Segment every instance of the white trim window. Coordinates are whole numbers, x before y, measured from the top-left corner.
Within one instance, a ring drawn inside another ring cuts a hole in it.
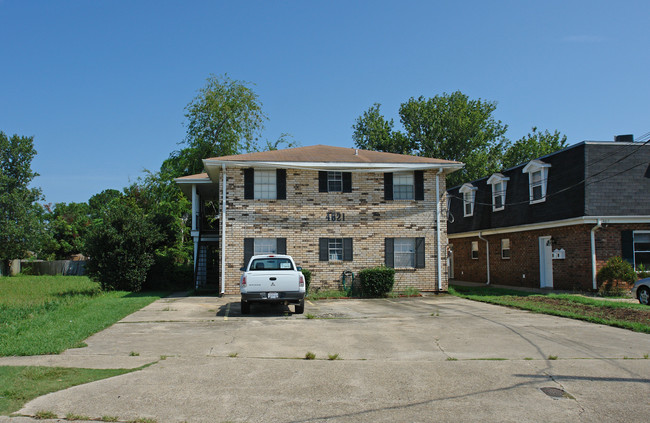
[[[469,183],[465,183],[458,191],[463,195],[463,213],[464,217],[473,216],[475,200],[475,195],[477,188],[473,186],[473,185]]]
[[[328,253],[329,261],[343,261],[343,238],[330,238],[328,241]]]
[[[510,240],[506,238],[507,239],[501,239],[501,258],[504,259],[510,259]]]
[[[254,255],[258,255],[275,254],[277,253],[277,238],[254,238]]]
[[[393,178],[393,200],[414,200],[414,176],[413,172],[401,172],[399,173],[394,173]]]
[[[650,232],[646,231],[634,231],[633,238],[634,260],[634,268],[637,269],[639,265],[643,265],[644,269],[650,269]]]
[[[415,268],[415,238],[394,238],[394,268]]]
[[[479,252],[478,241],[472,241],[471,246],[471,258],[474,259],[478,260],[479,256]]]
[[[254,199],[277,199],[277,184],[276,175],[277,173],[275,169],[267,170],[255,169],[254,174]]]
[[[537,160],[532,160],[523,168],[522,173],[528,173],[529,179],[529,204],[533,204],[547,201],[546,200],[548,175],[548,170],[551,166],[550,164]]]
[[[328,171],[327,176],[328,192],[343,192],[343,181],[342,172],[338,171]]]
[[[492,185],[492,210],[497,211],[504,210],[506,201],[506,195],[507,181],[510,179],[499,173],[495,173],[488,179],[487,184]]]

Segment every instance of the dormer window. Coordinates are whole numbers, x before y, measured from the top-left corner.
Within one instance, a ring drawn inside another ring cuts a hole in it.
[[[474,216],[473,215],[475,199],[475,192],[478,189],[468,182],[461,187],[459,191],[463,196],[463,203],[464,217]]]
[[[546,200],[548,174],[548,170],[551,166],[550,164],[537,160],[532,160],[523,168],[522,173],[528,173],[529,177],[529,203],[532,204],[543,202]]]
[[[499,173],[495,173],[488,179],[487,184],[492,185],[492,203],[493,211],[499,211],[505,208],[506,197],[506,193],[507,181],[510,179]]]

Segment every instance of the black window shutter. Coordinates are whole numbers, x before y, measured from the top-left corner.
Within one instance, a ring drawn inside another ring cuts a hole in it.
[[[633,231],[629,230],[621,231],[621,250],[622,258],[626,261],[633,265],[634,261],[634,256],[633,235]]]
[[[385,263],[386,267],[394,268],[394,238],[385,238]]]
[[[276,254],[287,254],[286,245],[286,238],[277,238],[276,241]]]
[[[277,199],[282,200],[286,199],[286,169],[277,169],[276,171]]]
[[[328,247],[329,239],[327,238],[319,238],[319,261],[328,261],[329,254],[328,251]]]
[[[352,238],[343,238],[343,260],[346,261],[353,261],[353,242]]]
[[[319,192],[328,192],[328,172],[324,171],[319,171]]]
[[[420,237],[415,239],[415,268],[425,268],[425,237]]]
[[[254,168],[248,168],[244,170],[244,199],[254,199]]]
[[[393,174],[391,173],[384,173],[384,199],[387,200],[393,200]]]
[[[424,200],[424,172],[420,170],[416,170],[414,173],[414,200]]]
[[[343,172],[342,175],[342,189],[344,193],[348,193],[352,192],[351,172]]]
[[[254,254],[254,238],[244,238],[244,266],[247,266],[250,259]]]

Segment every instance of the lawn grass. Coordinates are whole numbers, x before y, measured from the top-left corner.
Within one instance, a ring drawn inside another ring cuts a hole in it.
[[[135,371],[141,369],[94,369],[72,368],[29,366],[0,366],[0,415],[8,415],[20,409],[28,402],[37,397],[74,386]]]
[[[101,292],[98,284],[86,277],[72,276],[18,276],[16,277],[0,277],[0,356],[16,356],[50,354],[57,354],[69,348],[84,346],[82,341],[91,335],[109,326],[126,316],[160,298],[164,294],[158,293]]]
[[[500,288],[483,287],[449,286],[449,293],[460,297],[478,301],[513,307],[539,313],[565,317],[618,327],[624,328],[639,332],[650,333],[650,309],[645,305],[588,298],[580,295],[566,294],[540,294]]]

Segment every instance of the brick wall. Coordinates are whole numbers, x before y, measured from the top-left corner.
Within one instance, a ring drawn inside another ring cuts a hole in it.
[[[515,286],[540,287],[539,256],[539,247],[538,238],[542,236],[552,236],[554,243],[552,249],[565,249],[566,259],[552,260],[553,270],[553,285],[555,289],[570,290],[591,290],[592,286],[590,232],[594,225],[589,224],[545,229],[485,236],[490,245],[490,276],[492,284]],[[454,238],[449,241],[453,245],[454,255],[454,278],[460,280],[478,282],[486,282],[486,243],[476,237]],[[601,268],[611,256],[621,256],[621,230],[650,230],[650,224],[606,224],[595,233],[597,270]],[[510,240],[510,259],[501,259],[501,241],[504,237]],[[479,241],[479,252],[478,259],[471,259],[471,241]]]
[[[318,171],[287,169],[287,200],[244,200],[243,168],[227,168],[226,264],[225,293],[238,293],[238,284],[244,259],[243,238],[287,238],[287,254],[293,256],[298,265],[312,271],[312,288],[339,288],[341,273],[349,268],[356,274],[362,269],[384,264],[384,239],[388,237],[425,237],[425,268],[396,271],[396,291],[409,287],[415,287],[423,291],[437,290],[436,279],[435,171],[424,172],[424,201],[384,201],[383,173],[352,173],[352,193],[318,193]],[[344,238],[353,237],[353,261],[319,261],[319,238]],[[439,190],[441,201],[442,290],[447,290],[446,247],[446,220],[445,179],[441,176]],[[325,215],[330,211],[345,213],[345,222],[328,222]]]

